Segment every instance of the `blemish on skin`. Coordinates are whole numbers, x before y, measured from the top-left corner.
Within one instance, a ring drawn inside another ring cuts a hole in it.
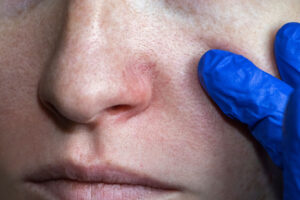
[[[140,56],[137,58],[133,59],[129,61],[123,72],[123,75],[125,79],[127,79],[128,83],[143,84],[148,84],[148,86],[152,85],[153,82],[157,76],[156,65],[156,64],[152,59],[147,56]],[[145,85],[142,87],[147,86]]]
[[[170,8],[175,11],[178,12],[180,12],[180,14],[189,15],[194,15],[199,12],[198,11],[200,3],[197,0],[196,2],[191,0],[192,1],[170,0],[166,0],[164,1],[165,7]]]
[[[39,4],[39,3],[44,0],[2,0],[4,1],[0,2],[0,17],[15,17],[20,15],[23,13],[27,12],[32,9]]]

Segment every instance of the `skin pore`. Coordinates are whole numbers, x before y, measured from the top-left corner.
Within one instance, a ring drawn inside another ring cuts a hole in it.
[[[26,192],[30,200],[30,191],[25,191],[23,178],[25,174],[41,166],[65,160],[92,166],[98,164],[121,167],[176,186],[176,191],[172,194],[154,199],[187,200],[257,200],[267,200],[280,199],[279,192],[274,191],[272,175],[266,155],[248,134],[246,128],[226,119],[209,99],[200,86],[197,76],[197,64],[202,54],[213,48],[227,50],[244,55],[264,70],[277,76],[272,47],[276,31],[286,22],[299,20],[297,16],[300,10],[299,0],[280,1],[276,0],[261,1],[257,0],[216,0],[212,1],[198,0],[84,0],[0,0],[0,8],[10,8],[0,10],[0,170],[8,178],[0,179],[0,186],[9,183],[13,186],[11,195],[1,189],[0,198],[14,199],[13,194],[20,200]]]

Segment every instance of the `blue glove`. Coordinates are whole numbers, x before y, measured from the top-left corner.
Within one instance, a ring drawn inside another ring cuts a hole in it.
[[[257,68],[252,62],[242,56],[220,50],[211,50],[204,54],[199,63],[198,73],[201,84],[209,95],[226,115],[243,123],[247,124],[252,134],[262,145],[266,150],[272,159],[274,163],[283,169],[284,185],[284,200],[293,200],[300,199],[300,90],[297,89],[300,84],[300,23],[289,23],[282,27],[278,32],[276,36],[275,47],[275,55],[277,64],[282,80],[280,80],[270,75]]]

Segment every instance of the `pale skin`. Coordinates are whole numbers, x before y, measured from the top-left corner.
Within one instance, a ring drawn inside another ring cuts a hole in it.
[[[25,0],[0,0],[0,6],[10,8],[0,10],[0,80],[0,169],[7,179],[0,179],[0,186],[11,182],[14,187],[11,194],[1,190],[0,197],[12,199],[14,194],[20,199],[24,198],[24,190],[21,178],[24,174],[37,166],[64,159],[91,164],[100,163],[108,165],[117,165],[171,184],[178,186],[179,190],[160,199],[183,200],[254,200],[267,200],[280,199],[279,192],[271,182],[273,164],[267,164],[268,158],[247,131],[245,127],[226,119],[209,99],[201,87],[197,77],[197,65],[200,58],[207,50],[216,48],[233,51],[247,57],[264,70],[277,76],[272,47],[275,33],[286,22],[300,20],[297,16],[300,10],[300,2],[295,0],[282,1],[274,0],[265,1],[253,0],[217,0],[213,1],[195,0],[115,0],[111,1],[97,0],[71,0],[67,1],[55,0],[31,0],[24,6]]]

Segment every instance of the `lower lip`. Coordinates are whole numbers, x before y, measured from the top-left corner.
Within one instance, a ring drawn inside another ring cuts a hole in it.
[[[160,189],[156,189],[148,187],[136,185],[125,185],[97,183],[89,183],[69,181],[61,180],[51,181],[40,183],[30,183],[29,186],[30,190],[47,199],[70,200],[129,200],[138,200],[142,199],[153,198],[164,195],[167,195],[170,191]]]

